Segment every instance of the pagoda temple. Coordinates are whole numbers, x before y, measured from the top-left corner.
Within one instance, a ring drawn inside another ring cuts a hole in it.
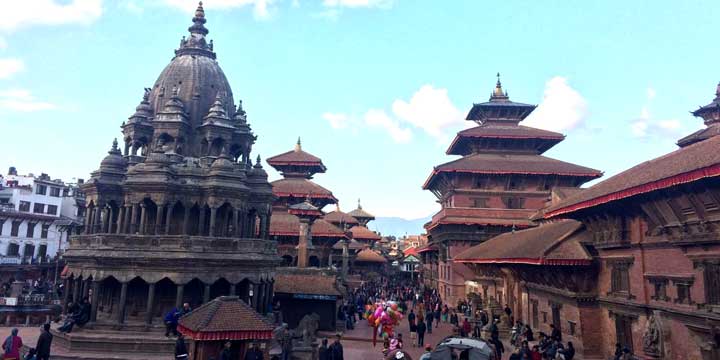
[[[502,87],[498,73],[498,79],[489,101],[473,105],[465,120],[476,122],[477,126],[459,132],[450,145],[446,153],[460,158],[435,167],[423,186],[437,197],[442,209],[425,226],[429,236],[429,246],[420,251],[428,268],[423,279],[437,289],[446,302],[453,304],[464,295],[466,275],[473,273],[462,264],[451,262],[452,258],[461,251],[499,234],[532,226],[530,217],[544,205],[554,187],[577,187],[602,175],[600,171],[550,158],[542,154],[563,140],[564,135],[550,131],[519,125],[537,106],[512,101]]]
[[[271,218],[269,232],[270,236],[278,242],[278,251],[283,260],[283,264],[287,266],[314,267],[325,267],[329,265],[333,245],[339,241],[347,238],[344,230],[322,218],[322,214],[312,221],[310,228],[311,233],[308,239],[307,259],[298,259],[298,248],[300,236],[301,219],[289,211],[292,206],[300,204],[306,201],[319,211],[328,204],[337,204],[338,200],[333,196],[332,192],[312,181],[313,176],[319,173],[323,173],[327,170],[321,159],[303,150],[299,138],[294,149],[267,159],[268,164],[280,172],[283,178],[272,182],[273,192],[276,197],[273,207],[273,214]]]
[[[271,310],[275,269],[280,262],[276,243],[269,239],[270,211],[275,198],[259,159],[251,164],[251,150],[256,138],[247,121],[247,115],[241,105],[236,108],[230,84],[219,65],[212,41],[208,41],[205,13],[201,2],[193,17],[188,36],[183,38],[170,63],[145,93],[135,111],[122,126],[123,152],[116,141],[91,178],[81,187],[87,198],[87,212],[83,234],[71,238],[64,257],[67,263],[63,304],[89,298],[91,309],[89,325],[68,335],[58,334],[53,345],[63,347],[66,358],[95,359],[99,352],[105,360],[108,352],[147,359],[164,358],[172,351],[174,342],[163,337],[163,315],[186,302],[194,308],[220,296],[237,296],[263,317]]]

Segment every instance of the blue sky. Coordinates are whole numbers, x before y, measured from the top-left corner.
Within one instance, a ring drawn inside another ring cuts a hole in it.
[[[298,136],[302,136],[304,149],[322,158],[329,170],[315,180],[335,193],[345,211],[353,208],[358,197],[365,208],[379,216],[424,217],[439,209],[433,196],[420,188],[433,166],[455,158],[443,154],[454,133],[468,125],[463,119],[473,102],[487,101],[498,71],[512,100],[540,105],[527,124],[567,133],[567,139],[546,154],[552,157],[603,170],[607,176],[675,149],[674,141],[702,126],[689,112],[711,101],[720,77],[718,69],[717,23],[718,1],[564,1],[276,0],[206,0],[207,28],[236,98],[242,98],[254,130],[259,137],[253,152],[265,158],[291,149]],[[16,165],[22,173],[45,172],[65,180],[90,176],[140,99],[143,88],[152,85],[188,28],[195,1],[26,0],[3,3],[7,15],[0,28],[0,170]]]

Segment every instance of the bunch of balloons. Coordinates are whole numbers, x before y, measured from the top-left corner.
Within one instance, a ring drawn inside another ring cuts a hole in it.
[[[374,328],[375,330],[373,334],[373,345],[375,346],[378,334],[382,338],[393,335],[393,328],[398,325],[403,318],[402,312],[395,301],[387,301],[385,302],[379,302],[373,305],[366,305],[366,317],[368,324]]]

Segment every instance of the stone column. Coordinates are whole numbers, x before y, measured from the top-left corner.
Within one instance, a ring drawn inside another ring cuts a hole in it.
[[[134,235],[137,231],[137,215],[139,211],[139,204],[133,204],[131,208],[130,215],[130,229],[129,233]]]
[[[225,213],[225,217],[222,229],[220,236],[225,237],[229,235],[228,229],[230,224],[231,217],[233,212],[230,207],[228,208]]]
[[[165,228],[164,232],[165,236],[170,234],[170,226],[173,213],[175,207],[171,204],[167,204]]]
[[[271,312],[272,294],[272,283],[270,282],[266,282],[264,299],[265,297],[264,306],[264,314]]]
[[[124,206],[125,210],[124,212],[123,229],[123,233],[128,234],[132,233],[132,229],[131,224],[132,220],[132,205],[126,205]]]
[[[342,248],[342,258],[341,277],[342,281],[345,281],[347,277],[349,265],[349,246],[348,242],[350,242],[346,239],[343,239]]]
[[[117,324],[123,324],[125,320],[125,315],[127,299],[127,293],[128,283],[126,282],[122,282],[120,297],[120,299],[118,305]]]
[[[125,212],[125,208],[124,206],[120,206],[118,210],[117,222],[116,227],[116,234],[120,234],[122,233],[122,229],[124,224],[123,219]]]
[[[62,302],[63,313],[67,313],[67,305],[69,301],[70,297],[70,293],[72,284],[72,282],[70,279],[66,279],[65,278],[64,283],[63,304]]]
[[[94,323],[97,319],[97,314],[100,295],[100,281],[92,281],[92,286],[91,307],[90,322]]]
[[[80,293],[80,288],[81,282],[80,278],[77,278],[73,280],[73,303],[77,303],[79,299]]]
[[[143,235],[148,233],[147,232],[147,228],[146,230],[147,224],[147,207],[145,203],[140,203],[140,223],[139,230],[138,232]]]
[[[189,221],[190,211],[190,207],[186,206],[184,208],[183,223],[183,227],[182,234],[187,235],[189,235]]]
[[[241,211],[237,208],[235,211],[233,222],[234,228],[233,237],[240,238],[242,237],[239,219],[241,215]]]
[[[210,301],[210,295],[211,285],[209,284],[205,284],[204,288],[203,299],[203,303],[206,303]]]
[[[311,236],[311,229],[312,223],[309,219],[305,218],[300,218],[299,242],[297,246],[297,252],[298,256],[297,265],[298,268],[304,268],[308,267],[309,261],[309,250],[312,249]]]
[[[236,296],[236,284],[234,283],[233,282],[230,286],[229,296]]]
[[[113,208],[112,207],[108,207],[108,221],[107,219],[108,226],[108,230],[107,232],[111,234],[113,233],[113,218],[115,214],[115,212]]]
[[[149,326],[152,324],[153,312],[154,305],[155,299],[155,293],[156,283],[148,283],[148,295],[146,311],[145,318],[145,324]]]
[[[176,303],[175,301],[176,307],[177,309],[181,309],[183,304],[183,302],[184,284],[177,284],[176,299]]]
[[[252,289],[252,293],[253,295],[251,298],[251,305],[253,309],[257,309],[258,299],[258,284],[250,283],[250,288]]]
[[[86,234],[91,234],[92,232],[92,214],[94,207],[94,206],[86,209],[85,227],[84,232]]]
[[[198,228],[198,235],[200,236],[204,236],[205,232],[205,216],[206,218],[205,212],[205,208],[203,205],[200,209],[199,219]]]
[[[91,283],[89,279],[87,279],[83,281],[82,290],[82,298],[81,300],[89,296],[90,289]]]
[[[95,233],[99,233],[100,231],[100,220],[102,212],[102,209],[96,207],[93,214],[93,227],[92,232]]]
[[[217,216],[217,207],[211,207],[210,210],[210,219],[208,235],[211,236],[216,236],[215,230],[216,226]]]
[[[157,207],[155,223],[155,227],[152,233],[158,235],[163,234],[162,227],[162,221],[164,217],[165,207],[164,205],[158,205]]]
[[[106,227],[108,223],[108,213],[107,206],[101,209],[100,214],[100,225],[98,233],[106,233]]]
[[[261,314],[264,314],[265,291],[265,286],[266,286],[265,282],[261,282],[258,286],[257,291],[257,302],[256,311]]]

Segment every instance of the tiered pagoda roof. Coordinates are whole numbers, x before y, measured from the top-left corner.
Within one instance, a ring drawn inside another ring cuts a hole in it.
[[[366,227],[357,225],[349,229],[349,232],[352,233],[352,238],[357,240],[364,241],[377,241],[381,240],[381,236],[370,230]]]
[[[356,262],[379,263],[386,263],[387,259],[373,250],[369,249],[365,249],[360,251],[357,255],[355,260]]]
[[[327,221],[337,226],[342,228],[345,226],[351,227],[359,224],[358,220],[352,216],[340,210],[339,205],[335,210],[326,214],[323,218]]]
[[[309,179],[317,173],[323,173],[327,170],[321,159],[313,155],[302,150],[301,141],[299,137],[295,148],[290,151],[268,158],[267,163],[280,172],[285,178],[296,177],[301,177]]]
[[[679,147],[684,147],[720,134],[720,83],[719,83],[716,90],[716,96],[710,104],[700,107],[699,109],[692,112],[694,116],[703,118],[707,127],[697,131],[681,139],[677,143]]]
[[[270,225],[270,236],[290,236],[299,237],[300,222],[299,218],[295,215],[285,212],[273,212]],[[326,238],[345,238],[346,236],[345,232],[341,229],[321,218],[315,221],[311,228],[311,234],[313,238],[325,237]]]

